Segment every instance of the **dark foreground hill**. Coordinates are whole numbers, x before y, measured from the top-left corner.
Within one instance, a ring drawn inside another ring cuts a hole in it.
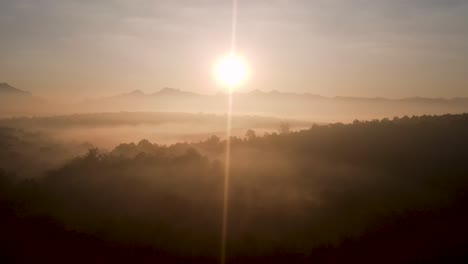
[[[316,126],[299,132],[258,136],[249,131],[247,138],[232,138],[232,172],[230,186],[228,241],[228,263],[466,263],[468,204],[468,114],[458,115],[428,116],[321,126]],[[162,146],[144,140],[136,144],[123,144],[108,153],[93,149],[86,154],[47,171],[39,179],[17,180],[14,170],[2,170],[0,178],[1,215],[0,260],[4,263],[23,263],[33,261],[52,263],[112,262],[117,263],[214,263],[218,262],[222,200],[224,142],[214,137],[198,143]],[[15,134],[16,129],[5,133]]]

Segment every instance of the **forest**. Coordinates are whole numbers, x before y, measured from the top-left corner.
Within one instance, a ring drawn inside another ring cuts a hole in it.
[[[227,250],[227,263],[466,263],[468,238],[468,114],[399,117],[349,123],[315,124],[306,129],[259,133],[253,129],[245,130],[245,136],[231,137],[231,166]],[[214,135],[200,141],[163,144],[143,139],[137,142],[126,142],[108,150],[86,143],[58,141],[44,132],[33,131],[4,124],[0,130],[0,263],[15,263],[35,262],[48,263],[218,263],[223,199],[223,179],[226,140]]]

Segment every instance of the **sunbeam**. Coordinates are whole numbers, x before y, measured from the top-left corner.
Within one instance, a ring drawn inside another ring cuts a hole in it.
[[[232,112],[233,97],[232,88],[245,78],[244,68],[238,63],[232,63],[236,60],[231,60],[235,58],[236,44],[235,46],[236,39],[237,17],[237,0],[233,0],[232,13],[231,45],[230,58],[232,59],[227,61],[229,63],[224,63],[222,68],[225,74],[223,74],[225,83],[229,86],[227,113],[226,136],[226,142],[225,165],[224,173],[223,206],[222,222],[221,243],[221,250],[220,263],[223,264],[226,262],[226,251],[228,218],[229,200],[229,187],[230,169],[231,147],[231,134]],[[231,73],[234,69],[236,73]]]

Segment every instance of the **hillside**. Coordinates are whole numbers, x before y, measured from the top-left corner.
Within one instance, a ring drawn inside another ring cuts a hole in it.
[[[21,96],[30,96],[31,94],[29,92],[18,89],[14,87],[13,87],[7,83],[0,83],[0,96],[14,95]]]
[[[228,258],[230,263],[282,263],[286,260],[298,263],[317,261],[324,263],[340,263],[345,260],[352,263],[439,263],[443,259],[457,264],[466,260],[466,214],[468,182],[468,137],[468,114],[460,115],[428,116],[355,122],[347,125],[339,124],[319,125],[297,132],[259,136],[251,134],[246,138],[232,138],[231,183],[229,207]],[[108,152],[94,149],[43,173],[34,180],[17,180],[14,170],[3,170],[0,182],[3,220],[21,218],[1,239],[4,244],[18,236],[26,226],[32,230],[21,244],[9,244],[9,250],[0,254],[13,260],[26,258],[18,253],[22,246],[35,248],[33,241],[44,236],[40,231],[44,226],[59,237],[47,240],[44,245],[56,245],[58,240],[64,253],[76,246],[84,250],[80,258],[89,259],[99,256],[103,261],[115,259],[113,252],[126,252],[119,263],[133,257],[142,261],[217,263],[219,243],[222,197],[224,141],[212,137],[197,143],[181,143],[165,146],[143,140],[138,143],[125,143]],[[63,259],[60,254],[52,255],[40,251],[38,257]],[[99,247],[94,251],[81,244],[88,240]],[[2,139],[13,137],[17,131],[9,130]],[[21,165],[29,166],[26,158]]]
[[[12,86],[7,83],[0,83],[0,118],[7,117],[22,115],[28,116],[42,114],[49,114],[54,112],[55,106],[46,102],[46,101],[42,99],[32,95],[30,92],[19,89]]]

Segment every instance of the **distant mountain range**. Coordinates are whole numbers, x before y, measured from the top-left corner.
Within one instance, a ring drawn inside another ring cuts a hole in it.
[[[357,119],[368,119],[410,115],[425,115],[468,112],[468,98],[430,98],[416,97],[399,99],[349,97],[327,97],[306,93],[291,93],[275,91],[266,92],[258,90],[249,92],[233,94],[233,112],[238,115],[258,115],[299,118],[321,122],[334,122],[338,121],[347,122]],[[20,98],[30,97],[42,102],[42,106],[35,104],[37,108],[31,114],[36,114],[53,112],[57,114],[78,113],[109,112],[127,111],[132,112],[140,111],[149,112],[166,112],[213,113],[222,114],[226,113],[227,95],[222,93],[206,95],[170,88],[165,88],[153,93],[145,93],[139,90],[113,96],[89,99],[77,104],[52,105],[36,98],[29,93],[15,88],[7,84],[0,84],[0,104],[5,94],[16,94]],[[0,114],[0,115],[15,114],[7,111]],[[1,107],[0,111],[5,111]]]
[[[258,90],[249,92],[233,94],[233,112],[240,115],[252,114],[259,115],[299,118],[323,122],[333,122],[338,121],[347,122],[357,119],[368,119],[410,115],[457,113],[468,112],[468,98],[454,98],[450,99],[417,97],[400,99],[348,97],[327,97],[306,93],[299,94],[275,91],[266,92]],[[163,111],[217,113],[226,113],[227,95],[222,93],[206,95],[169,88],[165,88],[154,93],[144,93],[138,90],[115,96],[94,99],[83,102],[82,107],[90,112],[103,111]]]

